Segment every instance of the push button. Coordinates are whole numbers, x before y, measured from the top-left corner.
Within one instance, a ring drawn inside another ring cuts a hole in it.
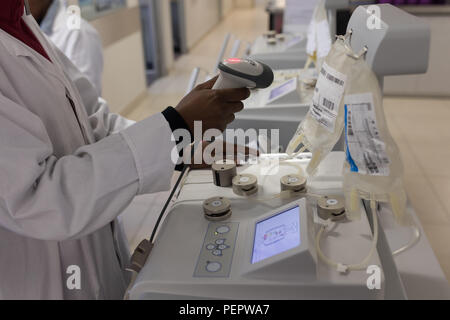
[[[213,272],[211,273],[217,272],[221,270],[222,266],[219,262],[208,262],[206,266],[206,270],[209,272]]]
[[[225,234],[229,232],[230,230],[230,228],[229,227],[224,225],[225,226],[221,226],[216,229],[217,233],[220,234]]]
[[[218,249],[223,250],[227,249],[229,247],[227,246],[228,245],[222,244],[218,246]]]

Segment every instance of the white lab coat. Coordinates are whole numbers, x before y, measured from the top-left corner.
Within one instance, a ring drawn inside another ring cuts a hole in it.
[[[128,256],[123,234],[114,220],[137,194],[152,193],[168,189],[174,166],[170,154],[175,145],[169,125],[161,113],[131,126],[126,120],[109,112],[107,103],[98,97],[90,81],[58,50],[47,41],[32,16],[22,16],[36,35],[51,58],[51,63],[32,49],[0,29],[0,299],[70,299],[74,298],[97,299],[121,299],[127,284],[127,278],[123,272]],[[66,272],[73,264],[81,269],[81,290],[67,288],[67,280],[74,280]]]
[[[101,95],[102,91],[103,57],[103,51],[101,39],[97,31],[87,22],[83,19],[81,19],[80,29],[70,29],[67,24],[68,21],[67,6],[66,0],[55,0],[41,23],[42,30],[57,47],[77,66],[79,70],[83,72],[92,83],[97,90],[98,94]]]

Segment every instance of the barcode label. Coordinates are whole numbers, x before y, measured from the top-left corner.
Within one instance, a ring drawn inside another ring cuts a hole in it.
[[[320,71],[321,76],[322,75],[328,80],[333,83],[338,84],[338,85],[343,87],[345,83],[345,81],[340,79],[336,76],[326,70],[326,67],[322,67]]]
[[[337,84],[341,86],[344,86],[344,81],[341,80],[337,78],[330,74],[328,74],[327,77],[328,80]]]
[[[335,104],[331,101],[326,98],[323,98],[323,106],[327,107],[330,110],[334,110],[335,106]]]
[[[347,114],[347,134],[351,136],[355,135],[354,134],[352,124],[351,115],[351,111],[348,111]]]
[[[314,92],[313,103],[310,109],[310,113],[316,120],[320,124],[325,127],[328,131],[333,132],[335,128],[335,123],[337,118],[345,87],[345,84],[347,77],[343,74],[324,63],[320,70],[318,80]]]
[[[373,97],[371,93],[361,94],[350,95],[345,97],[346,129],[347,159],[353,172],[357,172],[363,174],[379,176],[388,176],[390,171],[390,161],[387,153],[386,146],[380,134],[374,109]]]

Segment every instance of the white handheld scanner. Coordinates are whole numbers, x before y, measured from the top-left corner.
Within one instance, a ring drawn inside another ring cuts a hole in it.
[[[260,62],[248,59],[230,58],[219,64],[219,77],[212,89],[242,88],[244,87],[253,89],[254,88],[266,88],[270,86],[274,79],[274,75],[272,69],[268,66]]]

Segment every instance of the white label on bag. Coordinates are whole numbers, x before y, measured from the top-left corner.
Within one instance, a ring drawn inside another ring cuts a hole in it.
[[[311,111],[311,115],[322,125],[329,131],[333,132],[335,127],[335,123],[339,110],[341,100],[344,92],[347,76],[332,68],[325,63],[323,63],[316,85],[312,102]]]
[[[386,145],[380,136],[380,132],[377,124],[372,93],[349,95],[345,97],[345,127],[347,151],[347,160],[350,166],[352,172],[357,172],[363,174],[377,176],[388,176],[390,172],[389,167],[390,161],[386,151]]]

